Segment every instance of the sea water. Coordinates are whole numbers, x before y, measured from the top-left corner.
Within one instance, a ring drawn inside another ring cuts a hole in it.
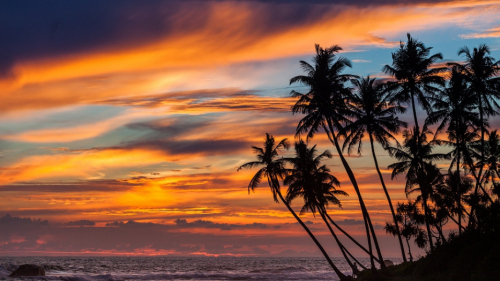
[[[339,280],[324,258],[275,258],[253,257],[0,257],[0,280],[57,280],[78,281],[97,280],[108,281],[131,280],[250,280]],[[39,277],[10,278],[6,277],[21,264],[36,264],[42,266],[46,269],[46,276]],[[345,275],[352,275],[352,270],[342,258],[334,258],[333,262]],[[369,259],[359,259],[365,266],[369,266]],[[400,261],[392,259],[396,264]]]

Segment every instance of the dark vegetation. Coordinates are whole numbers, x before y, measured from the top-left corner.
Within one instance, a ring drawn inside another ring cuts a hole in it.
[[[250,191],[258,187],[262,179],[267,180],[275,201],[283,203],[312,239],[341,280],[353,279],[340,271],[311,231],[299,216],[309,211],[321,217],[346,261],[360,280],[496,280],[500,275],[500,176],[499,172],[500,150],[500,138],[496,130],[490,130],[490,121],[499,113],[500,85],[500,62],[491,57],[489,47],[482,45],[470,51],[466,46],[458,51],[465,61],[459,63],[449,63],[439,68],[437,62],[443,58],[441,54],[431,54],[431,49],[409,35],[406,41],[392,55],[393,64],[384,66],[382,70],[392,78],[384,80],[342,73],[352,63],[337,54],[342,48],[335,46],[324,49],[317,45],[313,64],[299,61],[305,74],[291,78],[290,84],[299,83],[310,87],[307,93],[290,92],[297,100],[291,111],[295,114],[304,114],[296,128],[295,157],[284,157],[279,154],[291,146],[286,139],[276,142],[273,136],[267,133],[263,147],[252,146],[258,160],[243,165],[238,169],[260,167],[248,186]],[[403,261],[401,265],[386,267],[368,210],[365,204],[354,173],[344,154],[362,153],[362,140],[369,140],[372,158],[393,219],[386,223],[385,231],[397,237]],[[330,151],[318,152],[315,145],[309,148],[308,143],[318,133],[325,133],[349,178],[358,198],[366,234],[366,241],[358,242],[335,223],[335,217],[330,216],[329,207],[341,207],[340,197],[347,194],[339,188],[339,182],[322,160],[333,157]],[[379,166],[374,145],[377,141],[396,161],[388,167],[392,172],[392,179],[404,175],[408,202],[393,205]],[[341,232],[370,257],[371,268],[358,272],[356,263],[361,266],[337,236]],[[411,252],[411,244],[427,249],[428,255],[414,262]],[[411,126],[397,118],[408,109],[412,112],[413,122]],[[298,198],[303,198],[303,205],[298,215],[290,205]],[[424,122],[416,116],[419,105],[426,114]],[[446,147],[445,153],[435,153],[436,147]],[[403,143],[399,143],[394,136],[403,134]],[[287,186],[286,194],[282,192],[281,186]],[[453,231],[445,232],[445,226]]]

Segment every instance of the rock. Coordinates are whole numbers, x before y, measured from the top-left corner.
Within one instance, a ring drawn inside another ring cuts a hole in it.
[[[43,267],[37,265],[31,264],[26,264],[19,266],[16,270],[9,275],[9,277],[13,277],[32,276],[45,276],[45,271]]]
[[[388,266],[392,266],[395,264],[390,260],[385,260],[383,261],[385,266],[388,267]]]

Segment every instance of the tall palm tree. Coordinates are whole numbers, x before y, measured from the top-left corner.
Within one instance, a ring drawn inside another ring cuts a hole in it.
[[[457,185],[454,187],[449,187],[453,192],[447,195],[453,195],[454,203],[449,207],[453,207],[458,217],[459,232],[461,235],[461,221],[463,216],[462,207],[462,197],[464,194],[460,188],[464,187],[460,172],[462,163],[471,168],[471,173],[475,176],[475,168],[473,164],[472,157],[473,153],[470,149],[469,144],[473,142],[478,136],[477,130],[481,125],[480,123],[479,114],[475,112],[476,106],[476,98],[470,94],[465,75],[453,68],[447,88],[436,97],[431,99],[433,105],[434,111],[429,114],[427,121],[430,124],[439,123],[436,132],[436,136],[442,131],[446,130],[448,137],[448,141],[443,142],[453,147],[448,156],[452,158],[449,169],[447,183]],[[456,172],[452,174],[451,170],[456,164]],[[462,158],[465,161],[461,162]]]
[[[342,49],[337,45],[324,49],[316,45],[315,65],[313,66],[304,61],[300,61],[301,67],[308,75],[301,75],[291,78],[290,84],[301,83],[309,87],[309,91],[304,94],[294,91],[290,95],[299,99],[292,107],[292,112],[307,115],[300,120],[296,132],[296,136],[307,132],[307,139],[312,138],[319,130],[323,129],[326,133],[329,139],[335,147],[348,176],[357,194],[365,225],[367,239],[370,245],[371,237],[373,239],[381,267],[384,268],[383,259],[373,226],[361,194],[354,174],[343,154],[338,138],[345,134],[344,126],[350,122],[349,118],[351,114],[347,105],[347,100],[351,95],[350,89],[345,86],[345,82],[349,81],[357,77],[356,76],[340,73],[347,67],[351,67],[350,61],[342,57],[336,57],[336,53]]]
[[[347,126],[346,129],[349,133],[344,143],[344,147],[348,147],[349,154],[354,146],[358,146],[357,152],[361,155],[362,140],[366,133],[370,139],[371,150],[376,169],[390,208],[396,228],[396,232],[400,245],[403,261],[407,261],[401,236],[396,219],[395,211],[378,164],[374,146],[374,139],[384,147],[388,146],[391,139],[398,142],[392,134],[398,134],[402,127],[407,127],[406,122],[399,120],[396,114],[405,112],[405,108],[389,99],[387,94],[384,93],[382,85],[376,83],[376,79],[368,77],[352,81],[357,89],[349,104],[355,121]]]
[[[348,264],[354,269],[355,267],[347,256],[346,249],[340,241],[328,222],[325,214],[329,204],[340,206],[340,201],[336,195],[348,195],[343,191],[336,189],[340,184],[336,177],[330,174],[330,170],[326,166],[320,164],[323,158],[332,158],[332,154],[327,150],[317,156],[316,145],[309,149],[303,140],[299,140],[295,145],[296,157],[289,159],[293,166],[286,178],[284,180],[284,184],[288,186],[288,190],[286,199],[290,204],[295,199],[299,197],[304,198],[304,204],[300,212],[301,215],[309,209],[314,215],[318,212],[329,229],[344,257]]]
[[[317,239],[301,219],[297,215],[288,202],[283,196],[280,189],[280,180],[285,178],[287,173],[285,167],[286,159],[282,158],[277,158],[279,155],[278,150],[282,148],[288,149],[289,145],[286,139],[281,140],[276,146],[274,137],[266,133],[266,137],[263,148],[254,146],[252,147],[257,156],[258,161],[254,161],[244,164],[238,168],[238,171],[245,168],[252,168],[260,166],[263,166],[254,176],[251,180],[248,186],[249,192],[254,190],[261,182],[262,178],[266,178],[271,189],[275,202],[279,202],[278,198],[281,200],[299,223],[308,234],[320,250],[330,265],[341,280],[349,280],[335,265]]]
[[[497,115],[497,111],[500,107],[498,100],[500,97],[500,91],[498,91],[500,83],[500,79],[497,75],[500,70],[500,62],[491,57],[489,47],[483,44],[476,48],[471,52],[468,47],[464,47],[459,50],[458,55],[464,55],[466,60],[464,64],[456,63],[450,63],[451,66],[459,72],[463,73],[468,84],[470,92],[476,99],[476,105],[478,109],[481,122],[481,161],[484,161],[485,134],[486,132],[485,120],[490,116]],[[477,197],[478,189],[482,176],[483,168],[481,165],[478,174],[474,193]],[[474,212],[475,206],[471,207],[471,216]],[[469,225],[474,221],[471,219]]]
[[[431,66],[438,60],[443,58],[441,53],[430,55],[431,47],[427,47],[421,42],[413,38],[408,32],[406,45],[400,41],[400,48],[392,54],[393,61],[392,66],[386,65],[383,67],[383,71],[396,79],[396,82],[389,82],[390,89],[393,93],[394,100],[400,103],[411,104],[416,132],[417,138],[420,134],[420,129],[417,116],[416,107],[417,100],[428,113],[432,110],[428,97],[440,91],[440,89],[445,83],[444,78],[439,75],[448,69],[442,67],[434,68]]]
[[[426,220],[427,233],[431,251],[435,249],[432,241],[431,228],[430,226],[432,222],[431,211],[429,207],[428,202],[432,193],[432,187],[430,183],[427,179],[427,175],[431,170],[435,168],[432,162],[446,158],[446,154],[433,154],[432,150],[435,145],[440,143],[437,139],[427,140],[427,135],[432,133],[427,128],[425,123],[419,138],[416,136],[417,128],[413,128],[413,132],[406,130],[402,133],[405,139],[402,147],[386,147],[391,156],[395,157],[399,162],[391,164],[388,168],[393,170],[391,177],[392,179],[401,174],[405,174],[406,181],[405,190],[407,194],[417,191],[422,195],[422,203]]]

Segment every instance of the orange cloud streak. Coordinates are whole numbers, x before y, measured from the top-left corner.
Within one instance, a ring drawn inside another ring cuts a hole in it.
[[[312,52],[312,43],[317,42],[325,45],[338,44],[348,49],[366,45],[384,47],[392,47],[396,44],[373,34],[392,35],[403,31],[428,28],[479,16],[484,10],[485,2],[455,2],[456,10],[449,12],[449,5],[393,6],[371,6],[366,9],[342,6],[342,10],[335,6],[325,6],[317,5],[318,9],[332,9],[322,17],[315,18],[300,26],[283,28],[270,34],[265,28],[253,28],[255,20],[259,18],[259,13],[266,13],[265,4],[252,2],[216,2],[209,5],[209,20],[195,32],[171,35],[153,42],[146,42],[140,46],[114,46],[110,49],[104,49],[58,57],[18,62],[12,69],[15,78],[8,78],[0,82],[0,86],[5,90],[1,96],[8,102],[2,105],[2,110],[13,110],[21,108],[48,107],[69,104],[90,102],[101,99],[131,95],[141,95],[174,90],[178,87],[191,88],[211,88],[216,85],[206,80],[206,72],[212,72],[215,68],[243,62],[267,60],[306,54]],[[474,7],[475,3],[480,7],[476,10],[459,11],[461,7]],[[494,9],[490,7],[488,12],[493,13]],[[497,2],[486,2],[491,6]]]

